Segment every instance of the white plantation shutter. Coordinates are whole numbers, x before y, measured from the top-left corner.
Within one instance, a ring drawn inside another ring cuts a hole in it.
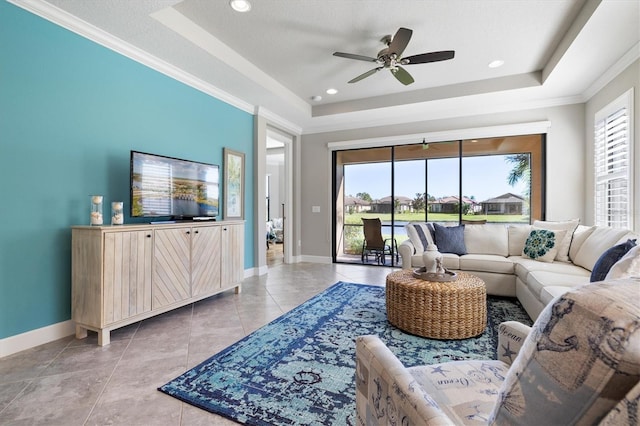
[[[632,194],[632,172],[631,111],[633,92],[629,91],[596,114],[594,140],[595,192],[595,224],[617,228],[632,228],[632,214],[631,209],[633,205]]]

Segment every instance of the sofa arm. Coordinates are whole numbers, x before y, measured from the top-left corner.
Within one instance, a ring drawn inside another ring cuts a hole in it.
[[[511,365],[517,356],[526,338],[531,330],[531,327],[516,321],[508,321],[500,324],[498,331],[498,340],[497,355],[499,360],[509,365]]]
[[[373,426],[394,424],[395,419],[408,419],[408,424],[423,425],[453,425],[451,419],[439,408],[437,404],[416,382],[411,374],[377,336],[370,335],[356,337],[356,403],[357,425],[362,426]]]
[[[412,269],[412,262],[411,258],[415,252],[415,248],[412,242],[408,239],[400,244],[398,248],[399,253],[402,259],[402,269]]]

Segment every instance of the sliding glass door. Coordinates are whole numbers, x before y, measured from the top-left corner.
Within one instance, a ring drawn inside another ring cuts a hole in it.
[[[334,262],[368,262],[362,255],[366,246],[361,219],[380,218],[382,238],[389,253],[385,253],[384,260],[376,258],[375,265],[398,266],[395,247],[407,238],[404,226],[411,221],[428,221],[451,225],[462,222],[497,223],[530,223],[536,219],[544,219],[544,135],[521,136],[426,143],[341,151],[334,151],[334,256]]]

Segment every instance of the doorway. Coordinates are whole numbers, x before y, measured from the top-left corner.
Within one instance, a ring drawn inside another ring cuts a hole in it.
[[[291,147],[292,137],[268,127],[266,142],[266,176],[265,180],[267,235],[267,268],[284,263],[291,263],[287,259],[289,249],[288,244],[290,232],[290,219],[287,213],[287,209],[289,197],[289,188],[291,184],[289,177],[289,152]]]

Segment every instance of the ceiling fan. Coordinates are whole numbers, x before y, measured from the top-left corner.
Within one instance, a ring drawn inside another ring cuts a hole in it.
[[[355,54],[339,52],[334,52],[333,55],[339,57],[377,63],[379,66],[364,73],[352,79],[347,83],[354,83],[372,75],[383,69],[389,69],[396,79],[405,85],[413,84],[414,79],[401,65],[419,64],[433,62],[448,60],[454,58],[455,52],[454,50],[430,52],[406,57],[401,57],[410,40],[412,35],[412,30],[400,27],[394,36],[388,35],[380,40],[388,46],[378,53],[376,58]]]

